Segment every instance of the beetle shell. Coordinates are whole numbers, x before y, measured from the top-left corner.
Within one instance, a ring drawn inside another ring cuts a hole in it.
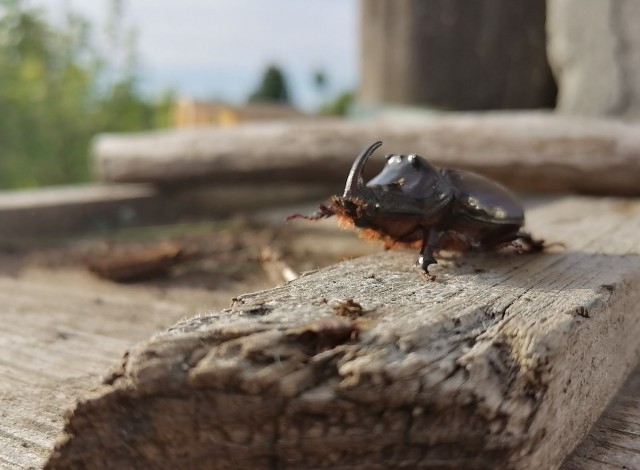
[[[470,247],[474,248],[489,249],[513,240],[510,235],[515,235],[524,224],[524,210],[511,192],[501,185],[484,177],[471,172],[456,170],[443,170],[442,172],[449,181],[454,189],[454,195],[451,206],[450,224],[447,230],[463,236]]]

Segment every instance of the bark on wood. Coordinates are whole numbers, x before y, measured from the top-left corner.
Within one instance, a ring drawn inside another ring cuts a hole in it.
[[[555,84],[546,58],[545,2],[537,0],[522,0],[516,3],[509,0],[432,0],[427,2],[420,0],[362,0],[361,5],[361,81],[358,93],[359,100],[367,104],[396,103],[433,106],[444,109],[463,110],[531,108],[553,107],[555,103]]]
[[[339,264],[272,290],[240,296],[230,309],[189,319],[130,351],[97,392],[81,401],[70,416],[62,440],[46,468],[259,468],[551,468],[558,465],[586,432],[615,393],[640,356],[638,311],[640,272],[640,204],[622,200],[567,199],[531,212],[528,225],[535,235],[567,245],[564,249],[531,256],[510,253],[475,255],[442,261],[434,270],[438,281],[427,284],[412,268],[415,252],[387,252]],[[335,315],[357,304],[356,317]]]
[[[640,136],[635,125],[610,120],[584,120],[541,113],[524,114],[452,114],[419,121],[398,120],[373,122],[330,121],[297,123],[246,124],[231,128],[194,129],[123,135],[103,135],[95,141],[94,158],[100,178],[114,182],[150,182],[166,184],[186,184],[196,180],[219,182],[249,181],[255,184],[280,181],[342,183],[355,156],[368,144],[376,140],[384,141],[383,152],[420,154],[436,165],[474,170],[496,179],[517,190],[524,190],[632,195],[640,193]],[[370,163],[371,171],[381,166],[383,158],[379,157]]]

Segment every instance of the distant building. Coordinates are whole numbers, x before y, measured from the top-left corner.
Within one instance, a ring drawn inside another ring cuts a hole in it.
[[[252,103],[238,106],[234,106],[223,103],[202,101],[187,98],[176,101],[173,111],[173,126],[177,128],[212,125],[227,126],[250,121],[277,120],[299,118],[307,115],[297,109],[288,105],[272,103]]]

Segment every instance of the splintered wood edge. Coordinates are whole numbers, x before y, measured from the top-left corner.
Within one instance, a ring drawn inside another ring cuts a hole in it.
[[[427,283],[412,269],[415,253],[392,251],[341,263],[271,290],[240,296],[229,310],[188,319],[132,350],[92,396],[84,398],[69,415],[64,434],[46,468],[85,465],[89,468],[116,468],[136,460],[167,467],[185,464],[204,469],[214,459],[218,468],[425,468],[439,465],[469,468],[550,468],[558,465],[586,433],[638,360],[640,324],[637,320],[640,274],[640,204],[627,201],[572,198],[531,211],[528,227],[535,235],[566,246],[540,255],[497,253],[442,260],[434,270],[437,282]]]

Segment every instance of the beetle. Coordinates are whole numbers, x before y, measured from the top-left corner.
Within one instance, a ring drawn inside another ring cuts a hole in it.
[[[441,249],[464,252],[470,250],[489,250],[515,244],[521,252],[538,252],[544,249],[544,242],[533,238],[521,229],[524,224],[524,210],[518,201],[506,188],[494,181],[469,171],[436,168],[418,155],[406,155],[388,154],[386,164],[380,173],[365,184],[362,174],[367,161],[383,143],[378,140],[366,148],[355,160],[347,178],[343,196],[332,196],[328,205],[321,204],[317,213],[309,216],[295,214],[286,219],[299,218],[316,220],[336,215],[344,226],[354,226],[362,231],[365,238],[382,239],[386,249],[397,247],[420,247],[420,253],[417,263],[426,279],[436,280],[429,272],[429,266],[437,263],[433,253]]]

